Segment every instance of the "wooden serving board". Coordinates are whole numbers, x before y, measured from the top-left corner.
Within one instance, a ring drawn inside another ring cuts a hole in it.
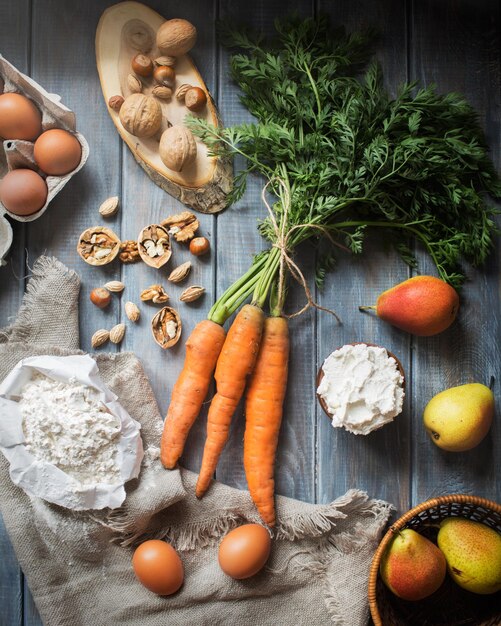
[[[197,139],[197,157],[194,163],[179,172],[169,169],[160,158],[158,147],[161,133],[171,125],[182,124],[186,115],[198,115],[215,125],[219,124],[217,109],[201,76],[190,57],[184,54],[178,58],[175,65],[176,81],[174,89],[185,83],[202,88],[209,95],[206,107],[199,114],[192,113],[174,97],[169,101],[157,99],[162,109],[163,120],[160,132],[152,138],[143,139],[136,137],[125,130],[117,112],[108,107],[109,112],[119,133],[130,149],[135,158],[154,182],[170,194],[193,209],[206,213],[216,213],[225,208],[228,194],[232,185],[232,164],[223,159],[208,156],[206,146]],[[103,94],[106,104],[112,96],[121,95],[125,98],[132,93],[127,85],[127,78],[131,71],[131,60],[140,51],[154,59],[162,55],[155,44],[157,30],[166,19],[142,3],[129,1],[117,4],[105,10],[99,22],[96,34],[96,60]],[[151,79],[143,79],[143,93],[149,95],[156,83]]]

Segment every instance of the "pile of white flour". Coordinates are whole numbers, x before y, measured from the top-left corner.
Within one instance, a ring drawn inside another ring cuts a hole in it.
[[[121,425],[119,418],[109,413],[101,402],[99,391],[73,380],[67,383],[60,382],[37,372],[21,389],[19,406],[23,419],[23,429],[26,441],[26,448],[36,459],[45,461],[54,465],[83,485],[120,482],[120,469],[117,459],[117,444],[120,437]]]

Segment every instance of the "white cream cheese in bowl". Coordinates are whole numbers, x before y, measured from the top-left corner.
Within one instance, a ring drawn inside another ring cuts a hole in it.
[[[333,427],[343,427],[351,433],[366,435],[392,421],[402,410],[404,395],[404,377],[402,368],[397,359],[382,347],[362,343],[345,345],[331,353],[324,362],[317,378],[317,395],[324,410],[331,419]]]

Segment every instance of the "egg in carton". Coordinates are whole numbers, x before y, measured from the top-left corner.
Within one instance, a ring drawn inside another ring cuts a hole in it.
[[[76,131],[76,121],[75,114],[60,102],[60,96],[49,93],[33,80],[19,71],[0,54],[0,94],[17,93],[27,97],[31,100],[40,112],[42,132],[53,129],[61,129],[69,132],[77,139],[81,147],[80,163],[69,172],[63,175],[47,175],[38,166],[34,157],[34,142],[20,139],[5,139],[0,147],[0,183],[9,171],[20,169],[28,169],[40,174],[47,184],[47,196],[45,202],[41,208],[35,212],[27,215],[20,215],[8,210],[0,200],[0,265],[6,264],[4,259],[12,244],[12,229],[10,223],[5,219],[6,215],[19,222],[30,222],[41,216],[46,210],[50,202],[71,178],[75,174],[84,166],[89,154],[89,146],[82,134]]]

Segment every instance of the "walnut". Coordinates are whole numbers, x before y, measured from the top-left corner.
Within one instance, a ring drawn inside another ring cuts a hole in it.
[[[162,111],[160,105],[156,99],[151,96],[145,95],[141,93],[134,93],[126,98],[120,109],[119,114],[120,120],[125,129],[134,136],[141,138],[148,138],[153,136],[160,130],[162,122]]]
[[[187,53],[195,44],[197,35],[197,31],[194,25],[184,19],[172,19],[164,22],[157,31],[156,38],[156,42],[159,49],[163,55],[177,57]]]
[[[159,284],[154,284],[143,290],[140,295],[140,299],[144,302],[149,301],[153,302],[155,304],[165,303],[169,298],[163,287]]]
[[[179,172],[185,167],[189,165],[195,161],[197,154],[197,146],[194,137],[190,130],[181,125],[174,125],[163,132],[160,142],[159,151],[161,159],[166,166],[172,170]]]
[[[170,216],[161,222],[161,225],[167,228],[170,235],[174,237],[177,242],[185,242],[191,240],[194,236],[199,227],[199,222],[195,215],[188,211],[185,211],[179,214]]]
[[[119,258],[121,262],[126,263],[133,263],[140,260],[140,257],[138,249],[137,242],[132,240],[126,240],[121,242],[120,249]]]

